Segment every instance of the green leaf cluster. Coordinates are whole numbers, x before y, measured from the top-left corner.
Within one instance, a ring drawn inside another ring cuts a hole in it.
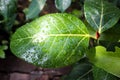
[[[119,33],[120,35],[120,25],[118,21],[120,20],[120,9],[114,4],[110,3],[110,1],[106,0],[85,0],[84,5],[84,14],[85,18],[84,22],[75,16],[70,14],[64,13],[58,13],[48,14],[36,19],[33,21],[24,25],[17,30],[13,35],[11,39],[10,46],[11,50],[13,54],[22,59],[39,67],[50,68],[56,68],[71,65],[85,58],[87,58],[91,65],[87,63],[80,63],[74,67],[70,74],[64,76],[64,79],[75,80],[87,80],[91,79],[98,80],[117,80],[117,77],[120,77],[120,68],[119,70],[120,64],[120,47],[119,49],[120,38]],[[27,19],[32,19],[36,17],[42,9],[44,6],[46,2],[46,0],[39,1],[33,0],[26,13],[27,17]],[[63,12],[70,6],[71,2],[71,0],[55,0],[55,4],[56,8],[62,12]],[[115,48],[114,52],[112,51],[107,51],[109,46],[105,44],[109,44],[109,43],[113,44],[109,47]],[[93,74],[92,78],[89,77],[89,71],[93,73]],[[34,10],[33,7],[37,2],[37,6]],[[87,67],[85,71],[84,72],[83,68]],[[33,12],[31,12],[32,10],[33,8]],[[87,77],[83,77],[86,76],[87,74]]]

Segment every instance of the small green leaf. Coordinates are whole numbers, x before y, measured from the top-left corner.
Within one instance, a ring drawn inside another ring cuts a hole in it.
[[[95,50],[96,55],[95,55],[91,58],[89,58],[91,62],[97,66],[97,67],[101,68],[110,73],[118,77],[120,77],[120,68],[119,70],[120,66],[120,48],[116,47],[116,51],[114,52],[110,51],[106,51],[106,49],[105,48],[101,46],[97,46],[96,48],[96,52]]]
[[[94,80],[118,80],[117,77],[109,73],[108,73],[102,69],[95,66],[94,65],[93,70]]]
[[[1,21],[0,22],[4,23],[4,26],[7,31],[9,31],[13,25],[15,20],[16,14],[15,15],[16,11],[16,6],[17,0],[0,0],[0,18],[2,16],[3,18],[3,20]],[[0,19],[0,20],[1,20],[1,19]]]
[[[1,48],[0,50],[0,58],[4,58],[3,59],[5,58],[5,54],[3,50]]]
[[[84,8],[85,14],[85,16],[88,22],[91,26],[92,27],[97,31],[100,33],[101,33],[108,29],[112,27],[116,24],[120,17],[120,10],[114,5],[110,3],[105,0],[85,0]]]
[[[32,0],[32,1],[27,11],[24,11],[26,15],[26,20],[36,18],[39,14],[40,12],[43,8],[45,6],[46,0]]]
[[[0,49],[3,50],[7,50],[8,48],[8,46],[6,45],[2,45],[1,47],[0,45]]]
[[[63,14],[58,13],[56,14],[49,14],[39,18],[34,21],[23,26],[16,31],[15,34],[13,34],[10,45],[12,52],[17,56],[35,65],[43,67],[61,67],[69,65],[76,62],[77,61],[83,56],[84,52],[88,46],[89,42],[89,38],[90,36],[88,33],[87,29],[81,20],[72,15],[64,13]]]
[[[56,8],[62,12],[64,12],[71,4],[71,0],[55,0],[55,4]]]

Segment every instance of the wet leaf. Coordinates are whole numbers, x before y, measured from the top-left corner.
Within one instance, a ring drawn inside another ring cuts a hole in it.
[[[37,19],[32,22],[25,25],[20,28],[13,34],[10,45],[11,49],[12,52],[17,56],[23,59],[28,62],[32,63],[37,66],[46,67],[61,67],[69,65],[74,63],[79,60],[83,56],[84,52],[88,46],[89,40],[89,35],[87,29],[81,20],[72,15],[63,13],[63,14],[58,13],[56,14],[49,14],[44,16]]]
[[[55,4],[56,8],[62,12],[64,12],[71,4],[71,0],[55,0]]]
[[[93,26],[94,30],[99,31],[97,32],[101,33],[114,26],[118,21],[120,17],[120,9],[119,9],[114,5],[111,3],[107,2],[107,0],[85,0],[84,8],[85,14],[85,16],[88,22],[91,26],[92,28]]]
[[[26,20],[36,18],[39,14],[45,5],[46,1],[47,0],[32,0],[32,1],[28,9],[28,10],[25,11],[26,16]]]

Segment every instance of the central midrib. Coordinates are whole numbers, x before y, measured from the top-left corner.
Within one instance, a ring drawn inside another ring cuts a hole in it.
[[[45,36],[46,37],[90,37],[90,35],[88,34],[37,34],[37,35],[30,37],[26,37],[22,38],[22,37],[14,40],[20,40],[34,38],[32,39],[41,37]]]
[[[53,36],[62,37],[69,37],[67,36],[71,37],[69,36],[73,37],[77,36],[75,37],[80,36],[78,37],[82,36],[86,36],[84,37],[90,36],[87,34],[51,34],[45,35],[47,34],[43,35],[45,34],[41,35],[42,36],[49,36],[47,37],[51,36],[55,37]]]

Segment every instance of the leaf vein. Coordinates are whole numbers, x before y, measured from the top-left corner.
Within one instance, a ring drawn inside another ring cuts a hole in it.
[[[101,33],[102,27],[104,26],[102,26],[103,14],[104,9],[103,8],[103,1],[101,1],[101,8],[102,6],[101,11],[100,21],[99,28],[99,33]]]
[[[86,34],[86,32],[84,31],[74,23],[73,23],[74,22],[70,20],[72,19],[66,18],[68,20],[76,26],[79,30]]]
[[[61,50],[56,57],[57,60],[58,56],[59,58],[60,52],[61,54],[64,49],[66,45],[67,41],[69,37],[69,35],[66,39],[64,44]]]
[[[66,28],[69,32],[70,34],[71,32],[62,20],[58,17],[54,16],[56,18],[63,23],[64,27],[66,27]]]
[[[85,37],[79,41],[76,46],[72,51],[71,55],[63,62],[65,62],[70,59],[73,54],[74,54],[74,50],[76,50],[76,49],[80,44],[86,37]]]

